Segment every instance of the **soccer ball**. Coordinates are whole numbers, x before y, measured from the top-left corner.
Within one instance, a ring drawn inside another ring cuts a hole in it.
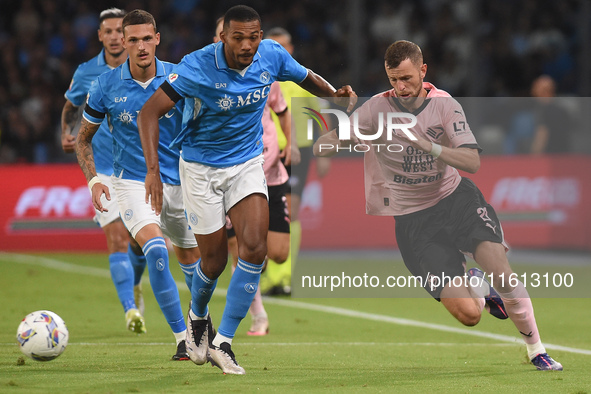
[[[65,349],[67,345],[69,336],[68,330],[63,320],[58,315],[53,312],[45,310],[31,312],[23,319],[18,328],[17,333],[17,339],[21,351],[27,356],[37,361],[49,361],[58,357]]]

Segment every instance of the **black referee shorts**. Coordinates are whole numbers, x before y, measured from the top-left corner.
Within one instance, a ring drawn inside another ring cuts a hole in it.
[[[503,243],[503,235],[500,223],[492,206],[487,203],[477,186],[469,178],[463,178],[453,193],[432,207],[408,215],[396,216],[396,237],[405,265],[414,276],[420,276],[425,289],[439,302],[441,291],[450,278],[465,275],[465,258],[462,252],[473,253],[477,245],[483,241]],[[433,281],[433,276],[437,276],[441,280]]]
[[[275,186],[268,186],[269,206],[269,231],[284,233],[290,233],[290,221],[286,198],[287,182],[283,184]],[[227,237],[230,238],[235,237],[235,231],[232,226],[230,220],[227,220],[226,228],[227,232]]]

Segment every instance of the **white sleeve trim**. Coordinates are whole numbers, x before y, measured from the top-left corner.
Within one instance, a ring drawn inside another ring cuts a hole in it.
[[[96,125],[100,125],[102,122],[102,120],[99,122],[98,123],[86,117],[86,113],[84,111],[82,115],[85,120],[90,123]]]
[[[306,68],[306,75],[302,80],[297,83],[300,84],[308,77],[310,70],[311,69]]]

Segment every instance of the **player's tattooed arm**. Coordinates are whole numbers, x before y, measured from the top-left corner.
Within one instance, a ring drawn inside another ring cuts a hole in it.
[[[92,148],[92,139],[101,125],[91,123],[83,118],[81,124],[76,140],[75,148],[78,162],[85,176],[91,190],[93,206],[100,212],[109,212],[103,205],[102,195],[105,195],[106,200],[111,200],[109,189],[106,185],[102,184],[97,175]]]
[[[100,125],[91,123],[83,118],[81,122],[81,126],[76,139],[75,149],[78,162],[86,178],[87,182],[97,175],[95,165],[92,147],[92,139]]]
[[[64,152],[69,153],[73,153],[75,150],[75,136],[72,135],[72,132],[75,126],[78,119],[78,108],[71,101],[67,100],[63,108],[61,118],[61,141]]]

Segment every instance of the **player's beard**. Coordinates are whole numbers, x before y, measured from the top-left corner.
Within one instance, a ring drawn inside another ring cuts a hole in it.
[[[155,67],[155,59],[153,56],[151,59],[147,59],[143,60],[138,58],[135,63],[137,67],[143,70],[147,70],[152,67]]]
[[[151,67],[154,62],[154,55],[152,55],[147,51],[142,51],[144,52],[139,52],[134,54],[133,57],[134,57],[136,66],[141,68],[144,69]],[[144,58],[140,57],[144,55]]]
[[[236,56],[236,64],[240,67],[238,68],[243,69],[247,67],[251,64],[253,60],[253,56],[248,56],[250,57],[246,58],[242,56]]]
[[[405,108],[410,111],[413,111],[418,106],[416,101],[420,98],[415,96],[414,96],[410,96],[405,98],[403,97],[398,97],[398,102]]]
[[[419,107],[423,104],[425,97],[420,97],[422,89],[422,78],[421,80],[417,92],[413,92],[410,96],[405,98],[401,97],[398,97],[400,104],[408,110],[412,111]]]

